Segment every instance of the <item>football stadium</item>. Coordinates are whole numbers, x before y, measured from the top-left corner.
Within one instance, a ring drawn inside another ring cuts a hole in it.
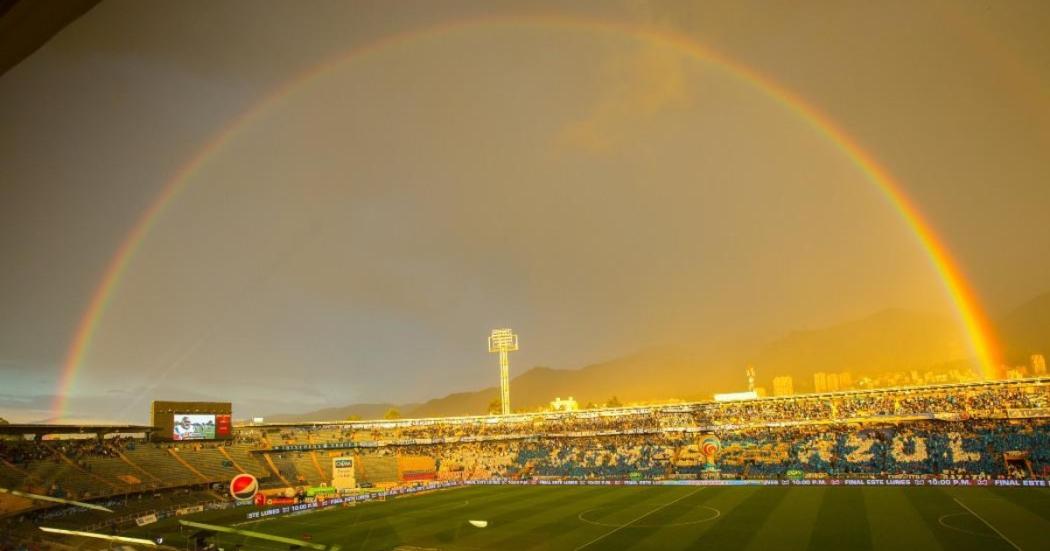
[[[883,2],[827,0],[0,0],[0,551],[356,551],[853,550],[1048,551],[1050,540],[1050,0]]]
[[[762,549],[773,547],[827,549],[857,548],[1040,549],[1050,515],[1050,377],[1006,381],[802,395],[795,397],[489,416],[230,426],[231,403],[154,402],[152,427],[5,425],[0,430],[7,436],[79,434],[79,439],[5,439],[0,447],[5,540],[52,544],[57,549],[110,548],[109,539],[92,546],[92,535],[122,538],[125,545],[177,548],[314,549],[690,549],[710,546]]]

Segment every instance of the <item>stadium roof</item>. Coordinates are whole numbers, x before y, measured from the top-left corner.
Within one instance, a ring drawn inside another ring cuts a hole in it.
[[[100,0],[73,0],[51,1],[16,0],[0,0],[0,75],[9,70],[42,46],[65,27],[95,6]]]
[[[59,424],[0,424],[0,435],[34,435],[57,434],[99,434],[130,433],[146,433],[155,431],[154,426],[134,425],[95,425],[87,424],[81,425]]]

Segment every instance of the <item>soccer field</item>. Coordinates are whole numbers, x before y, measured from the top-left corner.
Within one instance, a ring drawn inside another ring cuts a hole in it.
[[[199,520],[327,544],[338,544],[344,550],[387,550],[399,547],[458,550],[485,549],[806,549],[916,549],[1047,550],[1050,531],[1050,489],[1014,488],[846,487],[607,487],[487,486],[464,488],[294,516],[243,523],[244,510]],[[228,535],[220,540],[226,544],[243,543],[246,549],[287,549],[277,544]],[[475,528],[468,520],[487,520],[487,528]]]

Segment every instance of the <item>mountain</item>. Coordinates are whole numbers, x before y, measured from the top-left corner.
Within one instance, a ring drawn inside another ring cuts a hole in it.
[[[1050,355],[1050,291],[1037,297],[1021,305],[1002,318],[998,325],[998,332],[1004,360],[1011,365],[1028,364],[1032,354]]]
[[[731,361],[717,361],[684,348],[669,347],[649,350],[630,356],[574,370],[565,370],[537,367],[528,370],[511,380],[513,408],[533,409],[545,405],[557,397],[573,397],[582,405],[592,402],[604,403],[614,396],[623,401],[662,401],[670,399],[693,399],[709,395],[713,389],[734,389],[731,372],[740,371]],[[498,388],[494,386],[479,391],[458,393],[426,402],[407,414],[416,417],[472,414],[485,413],[490,402],[499,395]]]
[[[795,391],[812,391],[812,373],[850,371],[854,376],[869,375],[892,371],[924,370],[965,359],[969,353],[962,335],[953,320],[941,316],[898,309],[888,309],[858,320],[816,330],[794,332],[765,346],[753,359],[753,363],[771,384],[772,376],[789,375],[795,379]]]
[[[752,363],[758,371],[758,384],[770,389],[772,376],[789,375],[795,378],[797,391],[811,390],[813,373],[821,371],[839,372],[848,370],[855,376],[914,369],[923,370],[965,360],[968,351],[956,324],[950,318],[898,309],[889,309],[861,319],[819,329],[793,332],[763,345],[727,342],[688,346],[670,346],[645,350],[632,355],[576,369],[530,368],[511,380],[513,408],[532,409],[545,405],[556,397],[573,397],[581,404],[604,403],[614,396],[625,402],[708,399],[713,393],[746,390],[745,366]],[[422,403],[396,406],[404,416],[427,417],[487,413],[489,404],[499,395],[496,385],[479,390],[456,393]],[[271,416],[268,420],[309,420],[344,419],[353,412],[364,418],[380,418],[392,404],[365,404],[290,416]]]
[[[291,423],[298,422],[344,420],[354,416],[364,419],[374,419],[381,418],[391,409],[397,409],[402,412],[416,408],[416,404],[401,405],[386,403],[368,403],[366,404],[353,404],[341,407],[328,408],[300,414],[276,414],[265,417],[266,422],[280,422]]]

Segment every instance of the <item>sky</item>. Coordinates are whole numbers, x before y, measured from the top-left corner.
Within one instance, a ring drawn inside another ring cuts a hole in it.
[[[104,1],[0,79],[0,415],[10,420],[74,419],[145,421],[151,399],[232,399],[239,417],[369,402],[409,402],[498,384],[498,369],[484,342],[491,328],[511,326],[521,337],[511,370],[537,365],[572,369],[653,346],[742,337],[759,339],[851,320],[890,307],[949,314],[953,308],[927,256],[888,199],[845,154],[800,115],[727,66],[696,59],[657,35],[675,32],[790,90],[833,120],[898,180],[951,252],[992,319],[1050,287],[1050,37],[1046,2],[591,2],[167,2]],[[113,287],[77,367],[65,412],[52,411],[75,335],[121,245],[172,181],[180,191],[160,207]]]

